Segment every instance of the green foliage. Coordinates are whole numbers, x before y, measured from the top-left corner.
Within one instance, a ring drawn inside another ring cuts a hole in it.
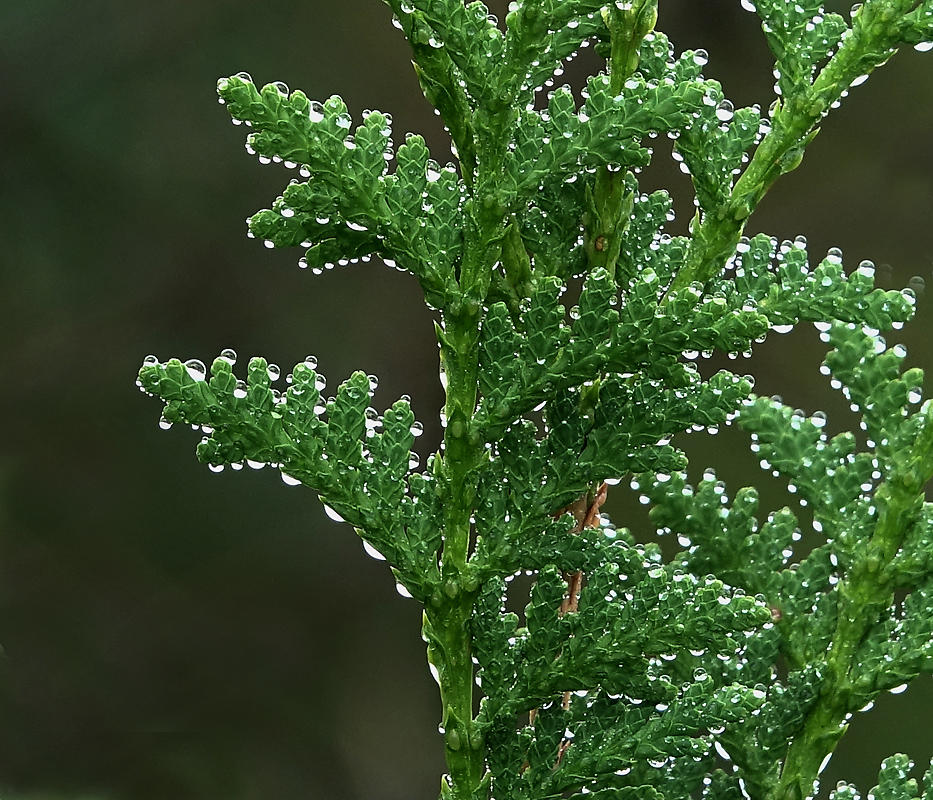
[[[836,248],[811,268],[804,238],[784,242],[743,231],[772,182],[797,166],[826,113],[902,44],[931,49],[933,10],[930,0],[866,0],[848,22],[814,1],[756,0],[766,40],[776,58],[777,98],[770,109],[736,108],[703,73],[704,51],[681,53],[656,31],[657,3],[645,0],[603,6],[589,0],[528,0],[512,3],[503,30],[480,1],[386,0],[412,48],[417,79],[449,129],[460,166],[439,167],[418,135],[393,148],[389,115],[368,111],[356,129],[340,97],[318,103],[277,83],[258,88],[244,72],[217,83],[235,122],[249,125],[249,152],[299,171],[280,197],[249,220],[250,233],[273,247],[301,246],[311,271],[377,257],[416,276],[433,311],[446,389],[444,441],[422,469],[411,449],[420,429],[405,398],[380,413],[372,406],[376,378],[356,372],[328,400],[313,357],[297,365],[279,391],[280,368],[256,357],[237,378],[235,353],[226,350],[212,363],[146,358],[139,387],[164,401],[163,428],[180,421],[203,432],[197,456],[215,470],[244,463],[277,467],[286,483],[308,486],[391,567],[400,585],[425,606],[424,635],[440,691],[448,775],[441,784],[443,798],[749,798],[800,800],[808,796],[853,715],[933,666],[933,512],[922,493],[933,472],[933,405],[920,403],[921,371],[901,368],[906,351],[880,337],[912,316],[913,294],[875,289],[869,261],[847,273]],[[823,369],[861,417],[864,445],[849,431],[827,438],[825,419],[752,394],[753,380],[724,371],[704,379],[693,362],[701,352],[745,353],[771,329],[786,330],[802,322],[814,322],[830,347]],[[799,519],[788,507],[759,514],[758,492],[747,486],[730,495],[711,469],[695,488],[687,483],[686,457],[670,443],[682,431],[718,428],[735,420],[750,436],[763,468],[784,479],[811,515],[817,545],[800,553]],[[673,201],[665,191],[642,192],[638,175],[652,157],[646,140],[661,133],[675,139],[675,156],[692,179],[697,210],[688,237],[667,234]],[[681,549],[665,563],[658,543],[641,544],[599,512],[606,491],[630,474],[660,535],[675,535]],[[589,78],[579,100],[568,86],[535,96],[578,48],[591,42],[607,60],[607,71]],[[918,798],[906,756],[884,762],[875,798]],[[512,578],[523,571],[536,577],[523,618],[505,610]],[[832,797],[858,798],[854,788],[840,783]],[[927,772],[923,799],[933,799],[933,777]]]

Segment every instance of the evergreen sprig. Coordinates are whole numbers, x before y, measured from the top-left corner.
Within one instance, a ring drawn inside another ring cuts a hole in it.
[[[273,465],[287,482],[317,492],[333,517],[348,522],[423,608],[428,661],[440,688],[447,775],[440,796],[457,800],[579,798],[802,800],[813,795],[820,774],[853,715],[933,666],[933,511],[922,494],[933,473],[933,404],[920,406],[922,372],[902,369],[905,351],[880,336],[911,318],[913,295],[876,289],[869,261],[848,273],[836,248],[811,268],[805,241],[743,235],[748,219],[774,180],[797,166],[828,111],[903,44],[932,49],[933,2],[866,0],[847,21],[814,0],[742,0],[757,12],[775,60],[777,98],[768,110],[736,107],[704,76],[705,51],[675,52],[656,26],[657,0],[605,4],[583,0],[517,0],[501,26],[482,3],[457,0],[386,0],[409,43],[421,89],[444,118],[459,165],[439,166],[418,135],[393,148],[390,116],[370,110],[356,127],[339,96],[320,103],[277,82],[258,88],[245,72],[219,81],[217,91],[236,122],[249,125],[248,151],[299,171],[280,197],[249,220],[250,233],[272,247],[300,246],[311,272],[375,257],[415,275],[434,312],[445,391],[444,440],[422,469],[411,449],[420,428],[405,397],[380,414],[373,406],[376,378],[356,372],[328,400],[312,357],[296,366],[279,390],[280,368],[256,357],[238,378],[233,350],[212,363],[146,358],[139,387],[165,401],[162,426],[183,422],[203,431],[197,456],[217,471],[230,464]],[[828,439],[825,419],[752,394],[753,380],[723,371],[704,379],[692,362],[702,352],[746,353],[772,329],[785,331],[802,322],[814,322],[831,347],[823,368],[861,417],[866,444],[847,431]],[[757,490],[741,487],[731,499],[711,469],[694,488],[672,437],[687,430],[716,429],[736,419],[762,461],[808,507],[819,544],[803,552],[797,515],[786,507],[760,516]],[[666,134],[694,189],[697,212],[687,237],[668,234],[673,202],[665,191],[642,192],[638,173],[652,158],[647,139]],[[599,511],[607,492],[629,474],[661,535],[675,535],[681,550],[665,563],[657,543],[642,544]],[[564,86],[537,97],[581,47],[592,43],[608,64],[579,94]],[[906,756],[885,760],[874,798],[919,798]],[[523,571],[536,577],[523,616],[505,610],[513,578]],[[857,798],[855,788],[840,783],[832,798]],[[924,800],[933,799],[933,770],[925,776]]]

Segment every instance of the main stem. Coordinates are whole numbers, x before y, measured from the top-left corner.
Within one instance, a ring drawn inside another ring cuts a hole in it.
[[[442,312],[443,323],[438,332],[446,389],[444,445],[439,464],[444,510],[443,550],[441,556],[441,585],[425,609],[425,637],[429,642],[428,655],[439,682],[449,779],[442,783],[441,798],[473,800],[484,773],[484,743],[473,721],[474,668],[472,658],[471,617],[479,583],[469,564],[472,520],[479,468],[485,453],[485,438],[475,419],[478,392],[479,340],[483,306],[500,253],[505,230],[506,204],[498,191],[511,112],[507,105],[501,109],[477,110],[479,167],[474,194],[464,207],[465,232],[463,256],[457,281],[459,291]]]
[[[477,467],[482,450],[473,431],[473,413],[476,405],[478,361],[476,344],[479,327],[479,312],[468,303],[462,303],[445,314],[441,351],[447,384],[446,423],[441,468],[444,503],[444,529],[440,589],[425,610],[425,633],[429,643],[429,659],[435,668],[441,696],[446,759],[451,783],[443,783],[441,796],[465,800],[472,796],[481,779],[483,770],[483,744],[477,735],[473,721],[473,672],[470,621],[477,588],[471,580],[468,562],[470,543],[470,521],[475,493]]]

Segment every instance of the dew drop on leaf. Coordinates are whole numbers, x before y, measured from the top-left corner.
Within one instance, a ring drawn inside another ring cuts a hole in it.
[[[363,545],[364,551],[371,557],[376,560],[382,561],[386,560],[384,556],[374,547],[368,542],[364,540]],[[327,508],[325,505],[325,511]],[[339,521],[343,521],[342,519]]]
[[[722,122],[727,122],[733,118],[734,114],[734,105],[728,100],[724,100],[718,104],[716,111],[716,117]]]
[[[191,378],[196,381],[201,381],[205,380],[207,370],[203,362],[197,359],[191,359],[185,362],[185,366]]]

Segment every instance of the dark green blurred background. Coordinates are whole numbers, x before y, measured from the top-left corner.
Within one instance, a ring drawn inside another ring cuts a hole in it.
[[[438,444],[440,395],[431,321],[412,278],[371,262],[315,277],[296,268],[299,252],[269,251],[245,236],[244,218],[270,202],[291,177],[282,167],[263,167],[243,151],[245,129],[232,127],[213,90],[218,77],[247,69],[259,84],[279,79],[319,100],[339,92],[355,116],[372,107],[393,114],[397,143],[407,130],[425,132],[439,162],[450,158],[439,122],[419,93],[404,42],[379,0],[182,1],[2,0],[0,4],[0,425],[0,634],[10,698],[0,709],[0,796],[91,796],[151,800],[266,799],[396,800],[436,796],[442,763],[438,700],[424,660],[419,607],[397,595],[388,569],[366,556],[351,530],[327,520],[311,491],[286,487],[274,471],[213,474],[195,460],[196,433],[158,430],[159,404],[136,391],[135,374],[144,356],[212,359],[225,346],[289,367],[314,352],[332,389],[355,368],[379,375],[379,408],[407,392],[427,429],[420,441],[422,459]],[[843,248],[849,269],[868,257],[878,262],[881,285],[901,288],[915,276],[929,278],[933,248],[933,56],[906,50],[833,113],[799,170],[775,187],[748,228],[786,238],[805,233],[817,261],[831,245]],[[705,46],[711,56],[707,71],[737,104],[771,104],[771,64],[756,20],[733,0],[662,0],[660,26],[681,50]],[[901,749],[923,762],[933,754],[931,681],[921,682],[857,720],[825,777],[830,787],[843,775],[870,787],[881,757]],[[831,433],[854,420],[816,370],[825,350],[811,329],[770,339],[732,369],[756,375],[760,394],[781,393],[793,406],[829,412]],[[695,477],[709,464],[735,488],[758,477],[744,437],[728,430],[716,437],[684,437]],[[917,321],[888,339],[908,342],[911,364],[933,368],[929,310],[922,296]],[[665,164],[645,174],[646,189],[671,184],[681,213],[674,230],[683,231],[691,209],[687,180]],[[648,536],[638,503],[620,485],[607,506],[615,521]],[[764,478],[764,510],[790,502],[777,483]],[[567,77],[577,87],[595,59],[588,50]],[[504,18],[504,1],[490,7]]]

